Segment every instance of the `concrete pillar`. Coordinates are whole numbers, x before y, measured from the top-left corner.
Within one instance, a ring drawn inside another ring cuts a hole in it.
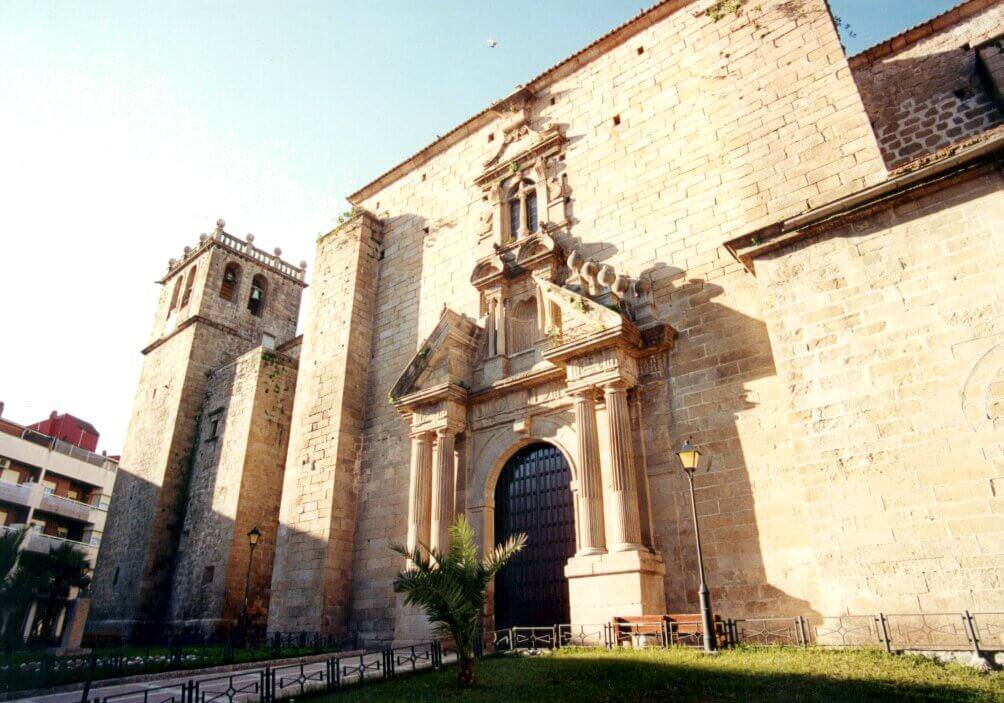
[[[432,469],[432,434],[427,431],[411,434],[412,442],[409,493],[409,506],[407,548],[411,554],[419,544],[429,545],[430,535],[430,516]],[[409,559],[408,566],[413,565]]]
[[[432,490],[431,503],[430,548],[445,551],[449,544],[449,528],[453,522],[455,503],[455,468],[454,443],[456,431],[448,427],[436,429],[436,444],[432,469]]]
[[[577,500],[578,556],[605,553],[605,540],[603,508],[602,480],[600,466],[599,448],[593,386],[573,392],[575,420],[575,428],[578,441],[579,470]]]
[[[608,421],[608,449],[611,471],[606,519],[609,530],[611,551],[622,551],[642,549],[639,510],[630,414],[627,398],[627,384],[622,381],[614,381],[603,385]]]

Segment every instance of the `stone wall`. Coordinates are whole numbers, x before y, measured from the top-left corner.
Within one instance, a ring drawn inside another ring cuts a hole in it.
[[[249,552],[247,533],[255,526],[263,533],[255,552],[249,590],[249,611],[254,618],[263,618],[267,612],[279,508],[279,492],[274,488],[282,484],[296,372],[295,362],[259,347],[213,372],[202,411],[171,595],[171,619],[177,624],[189,626],[211,634],[236,622],[242,607]]]
[[[358,465],[362,448],[363,396],[369,368],[381,233],[378,222],[368,215],[359,215],[319,240],[309,317],[300,353],[300,368],[290,429],[290,442],[284,478],[268,626],[270,631],[317,631],[340,634],[346,627],[359,476]]]
[[[697,478],[711,581],[718,603],[730,612],[805,612],[808,587],[793,577],[786,593],[769,584],[804,563],[804,554],[791,554],[789,531],[800,524],[790,502],[784,509],[790,523],[762,535],[754,511],[760,480],[778,466],[774,437],[785,418],[755,281],[719,246],[725,240],[883,179],[883,163],[824,2],[765,2],[760,9],[714,21],[699,11],[706,5],[669,2],[528,84],[536,94],[531,121],[561,125],[568,140],[563,162],[571,227],[553,234],[563,245],[653,283],[659,316],[681,332],[676,350],[658,362],[644,389],[645,438],[657,543],[667,561],[666,596],[670,611],[694,609],[697,601],[689,502],[672,450],[690,434],[713,456],[711,471]],[[352,200],[382,217],[385,236],[376,306],[371,371],[366,389],[362,473],[353,563],[351,621],[377,638],[391,638],[394,597],[390,582],[401,561],[387,547],[406,536],[409,446],[405,422],[387,402],[387,393],[437,321],[443,305],[477,318],[478,296],[469,280],[475,260],[491,252],[491,242],[479,237],[488,204],[472,181],[495,150],[500,132],[492,116],[483,114]],[[313,331],[305,328],[305,354]]]
[[[787,526],[787,550],[802,557],[798,571],[777,574],[776,585],[807,581],[809,602],[820,612],[998,610],[1004,594],[1000,577],[1004,570],[1004,402],[1004,286],[1000,274],[1004,259],[1000,224],[1004,219],[1004,180],[998,170],[988,169],[815,238],[759,258],[756,267],[784,400],[783,462],[774,465],[755,495],[757,520],[768,530],[773,521]]]
[[[1004,119],[990,87],[976,70],[976,45],[1000,33],[1004,22],[1004,4],[990,0],[971,0],[922,25],[851,58],[849,62],[887,164],[891,169],[1004,123]]]

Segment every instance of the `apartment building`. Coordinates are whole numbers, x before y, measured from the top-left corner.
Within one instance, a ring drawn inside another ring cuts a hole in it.
[[[21,548],[25,550],[46,553],[53,547],[68,543],[86,555],[93,570],[104,528],[117,468],[116,460],[0,417],[0,532],[29,526],[31,532]],[[31,630],[34,607],[24,623],[25,635]],[[58,635],[64,624],[60,622],[54,635]]]

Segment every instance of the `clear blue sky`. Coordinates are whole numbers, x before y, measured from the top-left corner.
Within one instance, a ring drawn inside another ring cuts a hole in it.
[[[316,233],[330,228],[344,207],[344,196],[528,79],[635,14],[651,0],[594,0],[422,2],[188,2],[0,0],[0,132],[4,140],[0,169],[0,331],[0,400],[7,401],[6,417],[26,422],[43,418],[53,408],[91,420],[102,433],[102,447],[117,453],[123,438],[158,288],[152,284],[172,258],[223,215],[234,235],[254,232],[262,248],[282,247],[288,260],[312,259]],[[843,37],[850,54],[951,7],[951,0],[830,0],[833,9],[857,35]],[[498,48],[488,49],[488,37],[498,39]]]

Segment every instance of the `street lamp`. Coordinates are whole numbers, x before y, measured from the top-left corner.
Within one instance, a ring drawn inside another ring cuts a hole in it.
[[[705,582],[705,576],[701,543],[697,512],[693,478],[701,458],[700,452],[693,446],[688,438],[677,453],[689,482],[695,534],[700,583],[699,588],[699,599],[704,637],[704,650],[707,654],[717,651],[717,644],[711,611],[710,594]]]
[[[246,639],[248,629],[250,622],[248,606],[249,602],[249,586],[254,550],[260,539],[261,533],[259,529],[255,525],[247,534],[250,550],[245,582],[242,612],[240,617],[241,623],[242,638]]]

